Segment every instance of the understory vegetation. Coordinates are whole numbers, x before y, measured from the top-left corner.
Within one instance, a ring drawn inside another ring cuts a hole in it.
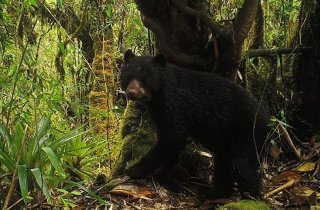
[[[104,183],[119,175],[149,148],[155,137],[147,119],[140,116],[145,114],[131,109],[138,105],[128,103],[119,85],[119,70],[123,62],[123,54],[128,48],[140,55],[170,52],[161,48],[163,40],[152,27],[146,27],[146,20],[163,21],[164,17],[156,17],[141,15],[139,10],[144,1],[103,0],[0,0],[0,207],[4,209],[39,208],[62,208],[69,209],[99,206],[124,208],[125,204],[118,199],[112,199],[99,193],[104,186],[98,182]],[[259,9],[239,52],[235,73],[237,82],[249,90],[270,109],[273,117],[270,123],[273,129],[271,155],[273,159],[266,157],[267,161],[273,162],[270,167],[265,169],[267,179],[283,171],[281,167],[287,166],[276,162],[280,159],[289,162],[295,160],[302,165],[306,162],[314,164],[310,178],[314,187],[307,198],[303,196],[304,202],[316,207],[312,199],[319,200],[319,158],[319,142],[320,118],[319,101],[318,82],[320,77],[319,66],[309,74],[307,65],[301,62],[315,52],[316,61],[319,62],[319,49],[309,49],[319,46],[318,38],[304,36],[306,28],[319,26],[311,20],[314,10],[319,11],[319,1],[309,1],[314,3],[313,7],[299,0],[264,0],[259,2]],[[225,29],[230,29],[236,22],[236,15],[246,2],[250,4],[251,0],[214,0],[196,1],[188,0],[188,6],[192,7],[198,4],[205,5],[206,11],[201,11]],[[219,36],[212,28],[204,30],[205,20],[198,16],[190,27],[210,35],[212,42],[202,44],[206,47],[220,43]],[[292,203],[280,199],[269,203],[283,207]],[[223,46],[227,49],[228,45],[222,45],[218,55],[214,52],[214,61],[223,57]],[[138,199],[147,197],[146,192],[142,190],[135,194]],[[189,41],[189,33],[173,39]],[[180,46],[174,48],[192,54],[195,49],[187,50]],[[282,179],[291,180],[298,175],[289,174]],[[122,189],[116,193],[133,195]],[[134,142],[141,140],[138,147],[132,146]],[[209,153],[203,151],[202,156],[210,157]],[[308,150],[312,147],[316,149],[313,153]],[[149,208],[158,209],[148,203]],[[134,204],[127,205],[135,210]],[[271,53],[265,49],[275,49]],[[161,208],[170,208],[170,204]],[[86,196],[91,199],[88,204]],[[93,182],[97,187],[92,189]],[[205,60],[210,64],[215,62]]]

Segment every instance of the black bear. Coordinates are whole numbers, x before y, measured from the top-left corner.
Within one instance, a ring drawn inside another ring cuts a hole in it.
[[[128,99],[144,103],[147,107],[155,126],[157,134],[157,140],[155,145],[140,161],[126,172],[131,178],[140,178],[149,174],[159,167],[164,168],[172,166],[177,160],[180,152],[186,144],[186,137],[192,137],[214,153],[214,176],[212,197],[217,198],[227,197],[232,194],[233,184],[236,182],[241,193],[257,198],[261,198],[261,178],[259,172],[259,159],[268,131],[268,113],[261,108],[259,104],[249,92],[235,83],[217,75],[182,68],[166,62],[164,55],[150,56],[137,56],[129,49],[125,54],[125,63],[120,75],[120,83]]]

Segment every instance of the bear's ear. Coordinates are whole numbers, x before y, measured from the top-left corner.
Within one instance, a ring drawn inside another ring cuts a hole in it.
[[[136,56],[135,55],[132,51],[133,50],[129,49],[125,52],[124,57],[124,61],[127,62],[132,58]]]
[[[165,67],[166,65],[166,58],[163,54],[160,54],[156,55],[153,59],[153,63],[156,64],[161,65],[159,66]]]

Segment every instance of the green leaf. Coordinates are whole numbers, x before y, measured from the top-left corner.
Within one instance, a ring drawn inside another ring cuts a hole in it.
[[[17,168],[19,181],[21,193],[22,195],[22,197],[25,203],[27,203],[28,199],[28,193],[27,170],[26,165],[18,165]]]
[[[60,138],[55,141],[54,144],[52,144],[51,148],[54,150],[58,148],[60,146],[66,143],[67,142],[68,142],[77,137],[82,135],[87,132],[89,131],[79,131],[85,126],[80,126],[78,127],[64,135]]]
[[[133,22],[137,25],[135,26],[138,26],[139,29],[145,28],[144,27],[140,19],[136,18],[132,20],[134,21]]]
[[[79,191],[72,191],[71,194],[79,196],[83,194]]]
[[[58,46],[64,56],[65,55],[67,54],[67,50],[64,44],[60,42],[58,45]]]
[[[2,164],[9,169],[10,172],[14,172],[15,168],[14,159],[5,151],[0,147],[0,163]]]
[[[58,7],[62,7],[64,2],[64,0],[57,0],[57,3]]]
[[[105,11],[108,18],[109,16],[109,19],[112,15],[112,5],[111,4],[107,4],[105,8]]]
[[[31,6],[38,7],[36,0],[28,0],[29,5]]]
[[[38,136],[37,135],[38,139],[39,139],[43,137],[47,132],[50,124],[50,116],[43,115],[40,120],[39,124],[38,125],[37,133],[36,133]]]
[[[105,200],[103,199],[98,195],[94,192],[85,187],[80,184],[76,182],[68,181],[65,182],[68,183],[78,187],[80,189],[81,189],[86,192],[91,196],[101,203],[102,204],[110,204]]]
[[[43,177],[42,178],[42,174],[39,168],[33,168],[35,169],[31,169],[31,171],[33,174],[34,178],[35,178],[38,185],[46,197],[48,202],[48,203],[52,203],[51,196],[48,190],[48,187]]]
[[[13,145],[11,143],[12,139],[11,141],[11,136],[7,128],[1,124],[0,125],[0,134],[4,137],[5,141],[3,142],[7,143],[9,148]]]
[[[69,194],[69,192],[67,190],[63,189],[58,189],[57,191],[62,193],[64,194],[59,196],[61,196]]]
[[[33,157],[35,157],[35,154],[37,154],[41,145],[47,138],[48,137],[44,137],[48,130],[50,125],[50,117],[45,115],[44,114],[41,118],[36,130],[36,131],[30,141],[28,152],[26,156],[26,161],[27,167],[33,167],[30,165],[32,165],[34,161],[32,161]]]
[[[59,160],[56,155],[51,148],[47,147],[45,147],[41,149],[44,150],[48,157],[50,161],[54,167],[58,172],[60,175],[64,176],[66,175],[64,170],[63,169]]]
[[[24,130],[21,124],[22,123],[17,123],[15,129],[15,133],[14,137],[15,137],[14,145],[14,149],[13,154],[18,154],[18,152],[20,152],[20,156],[23,157],[24,157],[24,145],[22,145],[23,140],[25,136]]]

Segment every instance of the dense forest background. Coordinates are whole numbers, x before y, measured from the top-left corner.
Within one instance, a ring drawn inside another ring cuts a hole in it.
[[[138,55],[164,53],[168,61],[184,67],[215,73],[233,80],[249,90],[268,107],[273,116],[271,123],[274,128],[273,151],[273,161],[294,161],[301,164],[308,162],[314,166],[308,176],[316,186],[304,202],[314,205],[313,201],[319,199],[319,184],[320,78],[320,55],[319,50],[320,16],[319,1],[281,0],[185,0],[137,1],[113,0],[0,0],[0,181],[0,205],[3,209],[24,207],[55,206],[70,208],[80,205],[74,197],[89,196],[103,205],[112,205],[112,201],[91,190],[89,186],[99,177],[112,177],[121,173],[133,157],[127,158],[128,140],[153,138],[152,128],[145,122],[138,121],[145,112],[134,104],[128,104],[118,82],[119,70],[123,62],[123,53],[130,48]],[[138,145],[138,150],[147,150],[151,142],[143,142],[144,146]],[[131,151],[131,156],[140,155],[141,151]],[[274,164],[276,172],[284,164]],[[140,125],[145,129],[137,131]],[[307,148],[313,148],[312,153]]]

